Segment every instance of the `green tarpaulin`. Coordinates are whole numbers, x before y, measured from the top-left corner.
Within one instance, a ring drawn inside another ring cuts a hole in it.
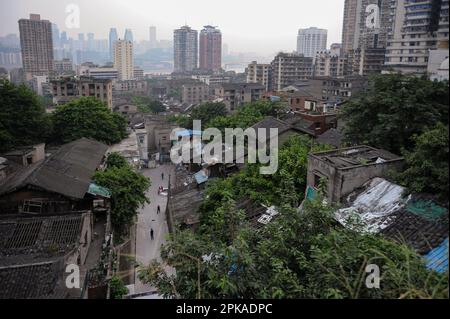
[[[91,183],[89,187],[88,193],[95,196],[99,196],[107,198],[109,198],[111,197],[111,193],[109,190],[109,189],[99,186],[93,183]]]

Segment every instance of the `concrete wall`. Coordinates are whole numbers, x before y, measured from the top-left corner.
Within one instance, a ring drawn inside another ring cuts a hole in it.
[[[347,170],[338,170],[337,179],[335,179],[339,182],[335,185],[335,194],[333,200],[340,201],[340,199],[349,194],[356,189],[360,187],[365,183],[371,179],[375,177],[387,177],[391,172],[401,170],[403,163],[402,161],[395,161],[393,162],[388,162],[380,164],[376,164],[365,166],[361,166]]]
[[[310,155],[308,158],[308,164],[307,185],[311,187],[315,187],[315,175],[327,178],[328,182],[327,187],[328,199],[330,202],[337,203],[341,202],[344,197],[352,192],[374,177],[387,177],[391,172],[401,170],[403,165],[403,161],[399,160],[377,164],[364,165],[352,167],[345,169],[338,169]]]

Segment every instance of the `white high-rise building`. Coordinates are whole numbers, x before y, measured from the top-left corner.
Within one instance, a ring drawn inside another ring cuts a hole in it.
[[[114,43],[114,67],[118,72],[120,81],[128,80],[132,80],[134,76],[134,72],[133,49],[133,43],[130,41],[123,40],[119,40]]]
[[[314,27],[304,29],[299,29],[297,43],[297,53],[302,54],[306,57],[315,57],[317,52],[323,51],[327,49],[327,29],[321,29]]]

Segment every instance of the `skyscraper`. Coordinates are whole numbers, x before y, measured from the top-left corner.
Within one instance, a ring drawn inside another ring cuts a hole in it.
[[[118,40],[118,36],[117,29],[115,28],[111,28],[109,34],[109,45],[110,59],[113,60],[114,58],[114,43]]]
[[[387,41],[392,28],[392,18],[391,13],[392,1],[388,0],[346,0],[344,8],[343,35],[342,39],[343,45],[343,51],[348,58],[349,72],[353,74],[366,75],[373,73],[380,73],[384,65]]]
[[[198,31],[192,29],[188,26],[184,26],[174,31],[174,72],[188,72],[192,71],[197,68],[198,64]]]
[[[222,66],[222,35],[219,29],[212,26],[205,26],[200,35],[200,44],[199,57],[200,69],[204,70],[213,71],[219,71]]]
[[[347,53],[354,48],[355,33],[357,28],[357,14],[360,10],[361,1],[355,0],[345,0],[344,11],[343,27],[342,34],[342,53]]]
[[[60,40],[61,42],[61,46],[65,46],[63,45],[67,44],[68,40],[67,32],[63,31],[64,32],[61,32]]]
[[[88,33],[87,36],[87,50],[90,51],[94,51],[95,49],[95,45],[94,34],[92,33]]]
[[[149,40],[150,48],[156,48],[157,46],[157,30],[155,26],[150,26],[149,31]]]
[[[52,27],[50,21],[40,19],[40,15],[36,14],[31,14],[29,19],[19,19],[20,40],[21,44],[23,67],[27,81],[31,79],[33,75],[48,75],[53,69],[53,50]]]
[[[52,23],[52,34],[53,44],[54,48],[59,48],[61,46],[60,39],[60,32],[58,26],[56,24]]]
[[[304,29],[299,29],[297,43],[297,53],[302,54],[306,57],[315,57],[317,52],[321,51],[326,50],[327,46],[327,30],[314,27]]]
[[[133,57],[133,44],[131,41],[123,40],[119,40],[114,43],[114,67],[118,72],[120,81],[131,80],[133,79],[134,64]]]
[[[394,24],[393,31],[387,47],[386,60],[385,65],[388,70],[400,71],[404,73],[426,74],[430,55],[430,51],[441,49],[446,51],[448,57],[448,45],[449,41],[448,24],[448,18],[449,0],[422,0],[419,5],[415,2],[403,0],[396,0],[395,10],[393,7]]]
[[[125,41],[129,41],[133,43],[134,39],[133,38],[133,34],[131,29],[126,29],[125,32],[124,39]]]

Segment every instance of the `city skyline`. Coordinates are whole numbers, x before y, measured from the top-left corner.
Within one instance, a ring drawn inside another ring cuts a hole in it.
[[[123,34],[127,28],[132,29],[135,41],[149,40],[149,26],[156,26],[158,31],[158,39],[171,40],[173,36],[173,31],[186,24],[194,29],[201,30],[203,26],[208,25],[218,26],[223,34],[223,42],[229,45],[231,52],[253,52],[266,55],[270,55],[282,51],[290,52],[295,50],[298,30],[302,28],[315,27],[328,29],[328,46],[332,43],[341,42],[342,23],[344,0],[319,0],[312,3],[306,0],[293,2],[289,0],[280,0],[275,8],[266,0],[256,2],[250,1],[243,3],[236,0],[228,1],[226,6],[221,6],[219,10],[214,10],[215,6],[205,0],[200,0],[194,5],[174,0],[170,0],[158,4],[158,10],[154,10],[154,4],[141,0],[126,1],[120,0],[99,0],[57,1],[43,0],[31,2],[24,0],[19,0],[12,3],[6,3],[5,8],[0,14],[0,24],[1,36],[12,33],[18,34],[18,28],[17,21],[34,13],[40,14],[42,18],[57,24],[61,31],[66,31],[69,37],[76,38],[79,33],[94,33],[97,39],[107,39],[111,28],[117,28],[119,34]],[[72,3],[79,5],[80,11],[80,29],[68,29],[65,24],[66,17],[65,8]],[[260,10],[258,17],[250,22],[248,18],[255,6],[270,8],[270,10]],[[98,19],[98,12],[104,12],[102,19]],[[324,6],[329,9],[323,11]],[[320,15],[315,14],[320,11]],[[177,10],[173,11],[176,6]]]

